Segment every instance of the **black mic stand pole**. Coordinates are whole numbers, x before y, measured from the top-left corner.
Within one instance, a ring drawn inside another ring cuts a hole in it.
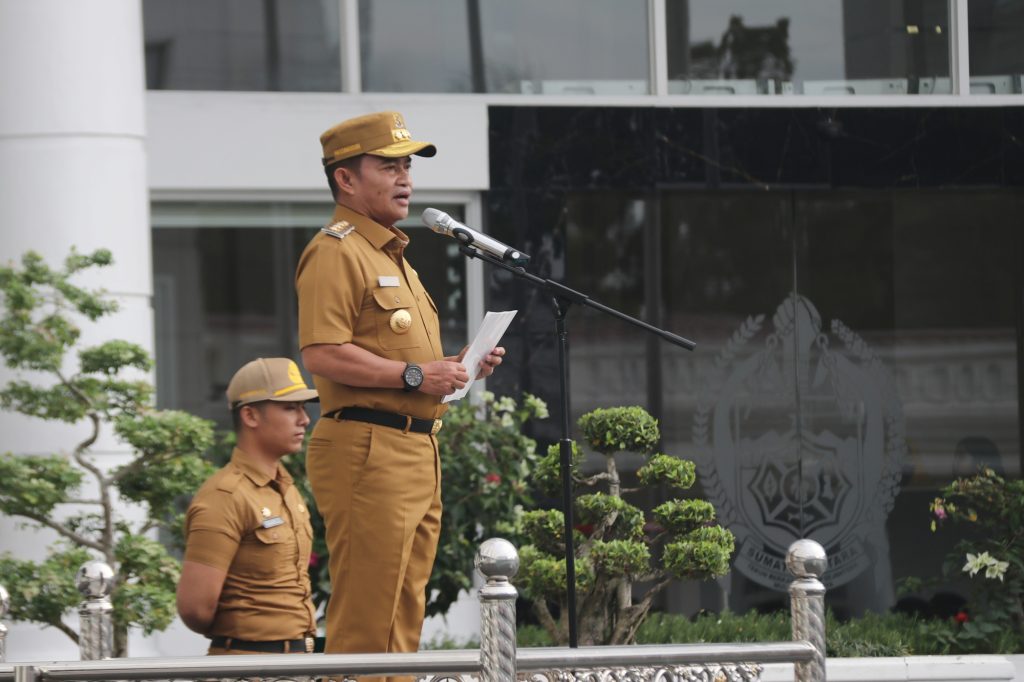
[[[696,344],[692,341],[629,316],[590,299],[585,295],[550,279],[543,278],[528,272],[522,266],[512,266],[502,260],[474,248],[470,245],[460,243],[459,249],[467,257],[479,259],[509,272],[518,277],[551,294],[558,339],[558,353],[560,376],[560,397],[562,416],[562,436],[559,441],[560,467],[563,502],[569,646],[573,648],[578,647],[575,564],[574,559],[572,476],[571,468],[572,456],[568,394],[568,336],[566,318],[570,304],[577,303],[591,307],[652,333],[676,345],[692,351]]]

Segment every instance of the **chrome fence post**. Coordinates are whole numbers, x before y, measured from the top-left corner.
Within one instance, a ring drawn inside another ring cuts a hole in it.
[[[8,591],[0,584],[0,663],[6,662],[6,638],[8,629],[3,620],[9,611],[10,600]]]
[[[505,539],[491,538],[482,543],[475,559],[475,566],[486,579],[486,584],[478,591],[481,610],[481,637],[480,648],[481,682],[515,682],[517,673],[516,610],[517,591],[511,583],[510,578],[514,577],[519,567],[519,558],[515,547]]]
[[[89,660],[110,659],[113,654],[113,607],[109,596],[113,588],[114,574],[110,566],[100,561],[91,561],[82,565],[77,573],[76,582],[77,588],[84,598],[78,609],[80,621],[79,636],[80,660]]]
[[[812,661],[795,664],[795,682],[826,682],[825,663],[825,609],[824,605],[825,587],[819,579],[827,569],[827,554],[819,543],[809,539],[801,539],[791,544],[787,552],[786,563],[788,569],[795,579],[790,586],[792,627],[793,639],[810,642],[817,652]]]
[[[38,669],[31,665],[16,665],[14,668],[14,682],[36,682],[38,678]]]

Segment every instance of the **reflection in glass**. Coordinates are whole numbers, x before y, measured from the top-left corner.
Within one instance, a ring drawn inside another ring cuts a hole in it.
[[[565,0],[553,3],[548,0],[439,0],[427,3],[410,0],[363,0],[359,1],[363,89],[372,92],[491,92],[559,94],[642,94],[648,92],[647,0]]]
[[[780,0],[770,3],[747,0],[681,0],[666,3],[669,92],[676,94],[796,94],[837,95],[933,93],[950,91],[946,0],[825,0]]]
[[[642,197],[611,193],[593,194],[574,195],[567,200],[566,221],[566,283],[596,301],[633,317],[643,317],[645,285],[645,229],[649,221],[649,206]],[[628,324],[585,306],[573,310],[570,337],[572,348],[570,355],[571,418],[574,422],[584,413],[596,408],[617,405],[649,405],[646,380],[648,359],[643,351],[647,340],[646,333]]]
[[[143,0],[147,88],[157,90],[292,91],[341,91],[338,0]]]
[[[968,3],[969,43],[969,58],[972,94],[1007,94],[1024,92],[1024,10],[1024,0],[972,0]]]

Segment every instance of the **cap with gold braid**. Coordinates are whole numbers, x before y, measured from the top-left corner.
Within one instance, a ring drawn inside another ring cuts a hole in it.
[[[392,111],[385,111],[349,119],[325,131],[320,138],[323,149],[323,165],[327,165],[362,154],[368,154],[392,158],[399,158],[413,154],[428,157],[436,155],[436,148],[432,143],[413,140],[400,113]]]
[[[307,386],[295,362],[287,358],[260,358],[248,363],[238,370],[232,378],[226,391],[229,407],[233,409],[248,404],[264,401],[295,402],[302,401],[318,401],[318,392]]]

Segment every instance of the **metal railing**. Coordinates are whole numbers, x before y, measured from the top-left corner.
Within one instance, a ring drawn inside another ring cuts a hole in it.
[[[790,586],[793,641],[749,644],[693,644],[531,648],[516,650],[515,603],[518,593],[511,583],[520,563],[515,548],[503,539],[490,539],[481,545],[475,564],[487,581],[479,592],[481,615],[481,642],[479,650],[424,651],[402,654],[293,654],[143,659],[109,659],[112,643],[109,602],[112,573],[108,567],[92,561],[81,568],[77,585],[85,598],[79,610],[83,622],[80,646],[83,660],[74,662],[38,662],[2,665],[6,630],[0,622],[0,682],[46,682],[62,680],[221,680],[306,681],[323,677],[342,682],[365,676],[408,675],[432,682],[475,679],[485,682],[563,682],[617,680],[667,682],[749,682],[760,679],[763,663],[795,663],[794,682],[825,682],[825,653],[824,586],[819,580],[826,567],[825,549],[812,540],[799,540],[790,546],[785,563],[795,579]],[[0,586],[0,620],[7,612],[6,592]]]

